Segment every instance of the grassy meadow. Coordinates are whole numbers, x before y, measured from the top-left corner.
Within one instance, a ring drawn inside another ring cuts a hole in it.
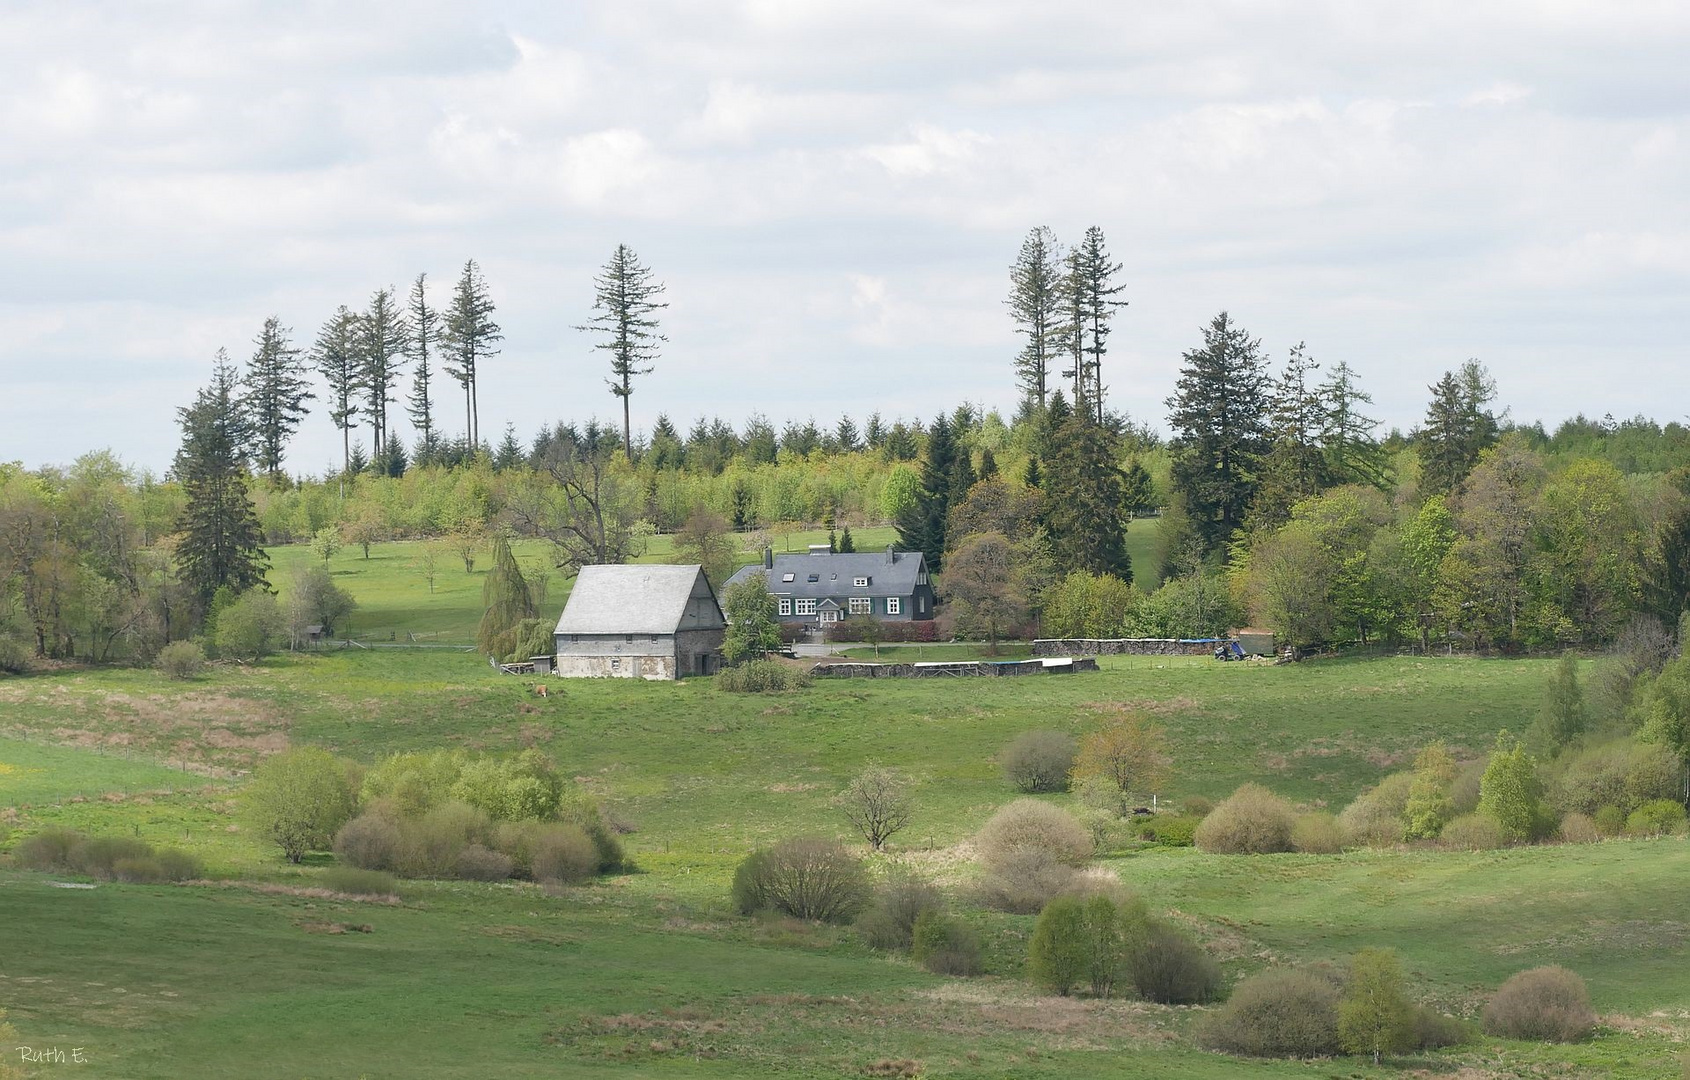
[[[1004,743],[1031,727],[1086,732],[1121,707],[1147,710],[1168,730],[1177,766],[1165,796],[1221,796],[1250,779],[1308,806],[1339,807],[1435,737],[1474,757],[1505,727],[1520,731],[1533,717],[1551,661],[1411,657],[1226,665],[1198,658],[1104,657],[1098,674],[994,680],[823,680],[788,696],[725,695],[706,678],[673,684],[550,680],[547,696],[460,650],[379,649],[278,657],[256,666],[218,665],[204,679],[176,683],[151,670],[65,670],[0,681],[0,850],[52,823],[190,849],[206,861],[209,883],[58,888],[61,877],[0,867],[0,1000],[24,1045],[86,1049],[87,1065],[41,1066],[35,1074],[133,1078],[242,1077],[1027,1077],[1674,1077],[1690,1025],[1685,886],[1690,880],[1690,842],[1668,839],[1462,853],[1416,850],[1240,857],[1151,848],[1114,852],[1098,861],[1204,942],[1232,979],[1277,962],[1337,962],[1366,944],[1397,948],[1420,999],[1469,1017],[1502,979],[1525,967],[1559,962],[1585,975],[1604,1025],[1594,1042],[1564,1047],[1486,1040],[1454,1051],[1385,1061],[1243,1062],[1194,1049],[1188,1035],[1205,1010],[1040,996],[1021,973],[1032,918],[988,912],[965,902],[975,871],[968,837],[1012,795],[995,760]],[[409,748],[544,749],[626,823],[634,870],[562,892],[522,883],[405,882],[397,905],[312,891],[331,854],[293,867],[241,827],[239,788],[265,754],[296,744],[316,744],[365,763]],[[948,980],[864,948],[847,929],[733,915],[726,894],[735,864],[755,845],[800,832],[847,835],[831,797],[868,761],[904,768],[915,782],[919,813],[890,856],[930,871],[987,942],[986,977]],[[343,550],[330,567],[362,604],[354,630],[467,634],[478,611],[479,581],[443,598],[405,568],[408,545],[376,545],[369,563]],[[936,645],[933,659],[969,650]]]

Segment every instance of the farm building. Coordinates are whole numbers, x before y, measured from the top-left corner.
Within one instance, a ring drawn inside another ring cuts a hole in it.
[[[617,677],[669,680],[718,671],[726,621],[713,591],[699,565],[629,565],[583,566],[555,630],[556,665],[553,673],[567,677]]]
[[[880,621],[922,621],[934,619],[936,596],[921,552],[899,552],[889,548],[883,552],[835,553],[826,545],[813,545],[807,554],[775,554],[766,548],[762,564],[742,568],[728,580],[724,589],[758,574],[765,576],[768,589],[776,597],[779,622],[786,624],[829,624],[853,617],[872,617]]]

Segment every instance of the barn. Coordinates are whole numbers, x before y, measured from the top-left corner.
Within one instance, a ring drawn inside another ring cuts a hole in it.
[[[668,680],[715,673],[719,668],[726,621],[713,590],[699,565],[628,564],[583,566],[555,630],[556,675],[567,677],[617,677]]]

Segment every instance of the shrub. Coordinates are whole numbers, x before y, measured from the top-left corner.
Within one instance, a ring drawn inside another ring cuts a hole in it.
[[[351,867],[331,867],[324,872],[320,880],[325,888],[335,892],[353,895],[396,895],[397,885],[394,876],[388,873]]]
[[[1047,730],[1036,730],[1022,733],[1002,751],[1001,761],[1005,777],[1017,790],[1027,793],[1066,791],[1078,746],[1073,737],[1063,732]]]
[[[20,842],[14,852],[14,858],[19,865],[29,869],[43,870],[68,868],[70,864],[70,852],[86,838],[76,831],[58,826],[51,826]]]
[[[157,851],[155,857],[164,879],[168,881],[181,881],[194,880],[202,877],[204,872],[202,862],[192,854],[179,849],[165,848]]]
[[[858,933],[869,947],[886,950],[911,949],[913,942],[915,924],[925,912],[943,912],[944,900],[938,888],[920,874],[898,868],[875,891],[871,907],[857,920]]]
[[[1346,845],[1347,837],[1340,821],[1332,813],[1312,812],[1298,815],[1293,825],[1291,841],[1293,851],[1309,854],[1340,854]]]
[[[1463,1045],[1473,1041],[1474,1033],[1470,1024],[1460,1019],[1443,1014],[1424,1006],[1417,1006],[1413,1010],[1410,1020],[1409,1048],[1416,1051],[1423,1051]]]
[[[1137,827],[1139,837],[1163,847],[1189,847],[1194,845],[1196,832],[1202,819],[1188,815],[1154,815],[1140,821]]]
[[[1372,847],[1388,846],[1401,842],[1403,838],[1403,816],[1413,784],[1413,773],[1404,772],[1389,775],[1376,785],[1356,798],[1340,815],[1339,820],[1353,842]]]
[[[484,843],[491,838],[492,822],[484,811],[462,802],[448,801],[433,808],[419,818],[401,821],[400,826],[401,843],[395,868],[404,876],[445,878],[454,875],[460,853],[472,843]]]
[[[912,957],[932,973],[953,976],[972,976],[981,973],[981,945],[978,936],[964,924],[936,909],[927,909],[920,914],[912,930]]]
[[[1036,921],[1028,953],[1028,970],[1036,983],[1065,996],[1077,985],[1088,984],[1094,996],[1108,997],[1130,955],[1144,946],[1149,932],[1149,919],[1144,903],[1114,881],[1112,887],[1072,893],[1054,898]]]
[[[1562,841],[1568,843],[1594,843],[1603,839],[1603,835],[1594,821],[1585,814],[1575,812],[1565,815],[1560,825],[1559,836]]]
[[[1479,811],[1494,819],[1500,826],[1506,840],[1510,842],[1526,841],[1546,832],[1542,806],[1542,785],[1537,776],[1535,762],[1520,743],[1505,732],[1499,732],[1492,755],[1482,778]]]
[[[1060,896],[1051,900],[1040,914],[1034,926],[1028,947],[1027,968],[1032,979],[1043,988],[1065,996],[1087,977],[1091,964],[1086,938],[1085,903],[1078,897]]]
[[[1240,982],[1227,1002],[1200,1026],[1197,1037],[1204,1047],[1245,1056],[1305,1058],[1332,1055],[1338,1052],[1337,1015],[1340,991],[1333,981],[1312,971],[1284,968],[1264,971]]]
[[[1183,814],[1202,819],[1212,812],[1214,805],[1213,801],[1207,798],[1199,796],[1191,796],[1182,800],[1180,807]]]
[[[118,881],[128,883],[157,883],[165,880],[164,869],[155,857],[129,857],[115,860],[111,868],[111,877]]]
[[[731,894],[735,910],[742,915],[750,915],[769,909],[771,905],[768,883],[771,877],[772,852],[766,849],[752,852],[737,866],[731,888]]]
[[[212,632],[217,653],[221,656],[255,661],[274,652],[283,632],[285,621],[276,597],[260,586],[243,591],[227,606],[218,612]]]
[[[745,881],[737,872],[734,885],[735,901],[742,911],[767,909],[803,919],[840,923],[851,921],[868,903],[870,891],[861,862],[837,841],[803,837],[786,840],[746,861],[753,864]]]
[[[1258,854],[1291,851],[1295,815],[1289,803],[1260,785],[1247,783],[1216,807],[1197,828],[1194,839],[1197,846],[1206,852],[1230,854]]]
[[[1594,816],[1593,821],[1599,832],[1606,837],[1620,836],[1625,830],[1627,815],[1620,807],[1611,804],[1600,807]]]
[[[477,843],[473,843],[460,850],[453,866],[453,876],[461,880],[482,881],[500,881],[511,877],[515,861],[509,856]]]
[[[548,884],[575,884],[589,879],[597,872],[600,862],[600,852],[590,836],[578,825],[563,823],[539,826],[532,831],[528,844],[530,872],[534,880]]]
[[[1675,801],[1667,799],[1658,799],[1643,803],[1627,817],[1626,831],[1634,836],[1653,837],[1678,834],[1684,831],[1686,826],[1686,812],[1684,807]]]
[[[0,673],[21,674],[29,670],[29,651],[25,646],[10,635],[0,633]]]
[[[596,872],[609,873],[623,868],[626,860],[624,850],[613,826],[598,803],[590,799],[578,797],[560,800],[558,811],[559,819],[565,823],[576,825],[584,831],[593,844],[597,855]]]
[[[67,857],[68,868],[93,876],[109,878],[113,876],[116,862],[123,860],[139,860],[152,858],[153,852],[150,845],[137,839],[116,837],[94,837],[81,840],[71,850]]]
[[[1028,797],[1012,802],[997,812],[979,832],[975,841],[988,869],[996,869],[1017,852],[1031,850],[1043,852],[1058,862],[1078,866],[1090,858],[1094,849],[1090,834],[1072,815],[1058,807]]]
[[[1480,797],[1483,773],[1488,766],[1488,758],[1481,758],[1460,765],[1451,791],[1451,801],[1455,817],[1476,811]]]
[[[1058,860],[1048,852],[1037,848],[1017,848],[996,857],[977,888],[977,899],[984,907],[1015,914],[1037,914],[1052,898],[1073,889],[1081,876],[1076,868]]]
[[[1142,998],[1165,1004],[1201,1004],[1213,1000],[1218,994],[1221,983],[1221,972],[1215,961],[1187,935],[1167,923],[1150,922],[1141,942],[1129,952],[1126,966],[1131,982]]]
[[[737,693],[777,693],[794,691],[810,686],[811,679],[808,673],[775,660],[749,660],[737,666],[722,670],[715,678],[715,685],[718,690]]]
[[[1450,849],[1470,851],[1492,850],[1507,846],[1507,837],[1501,825],[1490,815],[1483,813],[1471,813],[1457,818],[1448,823],[1440,834],[1439,841],[1441,845]]]
[[[1576,973],[1557,966],[1545,966],[1521,972],[1508,979],[1489,1000],[1482,1012],[1482,1025],[1486,1033],[1497,1037],[1554,1042],[1576,1042],[1589,1037],[1595,1028],[1595,1017],[1584,982]]]
[[[1548,787],[1548,796],[1553,805],[1565,812],[1577,811],[1592,814],[1602,806],[1612,804],[1628,814],[1644,801],[1676,795],[1679,782],[1679,764],[1675,755],[1666,746],[1627,739],[1618,739],[1562,756],[1557,763]]]
[[[401,844],[401,831],[399,825],[387,814],[367,811],[343,825],[336,835],[333,848],[338,858],[355,867],[366,870],[393,870],[397,865]]]
[[[199,677],[206,669],[206,659],[203,648],[197,643],[189,641],[176,641],[163,646],[155,659],[155,665],[160,672],[173,679],[185,680]]]
[[[1338,1029],[1340,1044],[1352,1054],[1372,1054],[1375,1066],[1383,1053],[1410,1049],[1413,1037],[1414,1008],[1405,997],[1401,965],[1395,953],[1389,949],[1363,948],[1352,957],[1344,996],[1338,1006]]]
[[[321,748],[306,746],[276,754],[259,765],[242,795],[243,812],[257,833],[279,845],[289,862],[298,864],[308,851],[326,848],[356,807],[346,766]]]

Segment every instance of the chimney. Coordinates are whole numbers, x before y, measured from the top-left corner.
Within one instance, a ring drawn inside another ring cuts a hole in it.
[[[763,564],[766,570],[773,570],[773,562],[772,547],[766,546],[763,555]]]
[[[893,545],[888,543],[886,550],[886,559],[888,564],[894,564],[897,559],[897,554]]]

